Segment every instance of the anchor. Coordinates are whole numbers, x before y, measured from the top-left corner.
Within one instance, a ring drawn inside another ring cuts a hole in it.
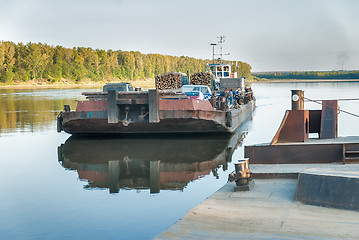
[[[125,114],[126,114],[125,118],[122,122],[123,125],[127,127],[130,123],[132,123],[131,119],[128,119],[129,107],[126,107],[125,110]]]
[[[144,121],[144,119],[148,114],[148,112],[145,112],[145,107],[141,107],[141,114],[139,115],[139,119],[140,121]]]

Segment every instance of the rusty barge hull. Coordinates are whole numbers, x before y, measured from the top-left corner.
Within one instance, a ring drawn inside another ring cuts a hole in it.
[[[229,133],[233,132],[241,125],[252,116],[255,105],[255,101],[251,101],[237,109],[225,111],[217,110],[158,110],[158,122],[150,122],[146,118],[141,121],[135,121],[131,122],[124,120],[120,120],[116,123],[109,123],[108,114],[108,110],[92,111],[76,111],[62,112],[61,116],[62,120],[62,130],[68,133],[77,135],[80,134],[136,134],[159,133]],[[136,119],[136,116],[130,116],[129,119]],[[120,118],[126,118],[120,114]]]

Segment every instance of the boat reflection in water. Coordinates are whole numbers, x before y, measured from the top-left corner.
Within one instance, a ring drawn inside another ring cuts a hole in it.
[[[238,131],[232,135],[228,136],[185,137],[175,138],[117,139],[106,138],[96,139],[82,138],[71,136],[65,143],[58,147],[58,160],[64,168],[77,171],[79,179],[88,181],[87,189],[109,188],[110,193],[118,193],[120,189],[150,189],[150,193],[158,193],[162,190],[183,190],[189,182],[210,174],[212,172],[218,179],[217,170],[222,166],[223,170],[227,170],[227,163],[231,161],[232,155],[237,146],[241,144],[246,133]]]

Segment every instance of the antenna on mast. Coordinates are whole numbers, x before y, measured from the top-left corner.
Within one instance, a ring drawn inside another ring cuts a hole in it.
[[[220,54],[217,55],[220,55],[219,61],[221,62],[223,59],[223,55],[229,55],[229,53],[225,54],[223,54],[223,44],[225,41],[225,36],[223,35],[216,38],[219,38],[218,43],[220,50]]]

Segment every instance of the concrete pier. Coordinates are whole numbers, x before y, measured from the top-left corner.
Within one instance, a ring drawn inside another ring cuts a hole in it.
[[[297,179],[285,179],[277,177],[290,173],[295,174],[315,168],[316,172],[340,171],[359,172],[359,164],[346,165],[340,164],[291,164],[289,165],[257,165],[251,166],[251,171],[255,174],[263,173],[268,179],[255,179],[255,186],[252,191],[242,192],[234,192],[235,183],[228,183],[219,190],[196,207],[191,210],[180,220],[167,230],[156,237],[156,239],[359,239],[359,211],[322,207],[303,204],[296,201]]]
[[[359,171],[354,171],[326,170],[326,171],[315,169],[309,169],[299,174],[299,175],[296,193],[296,200],[306,204],[318,205],[319,206],[358,210],[359,212]]]

